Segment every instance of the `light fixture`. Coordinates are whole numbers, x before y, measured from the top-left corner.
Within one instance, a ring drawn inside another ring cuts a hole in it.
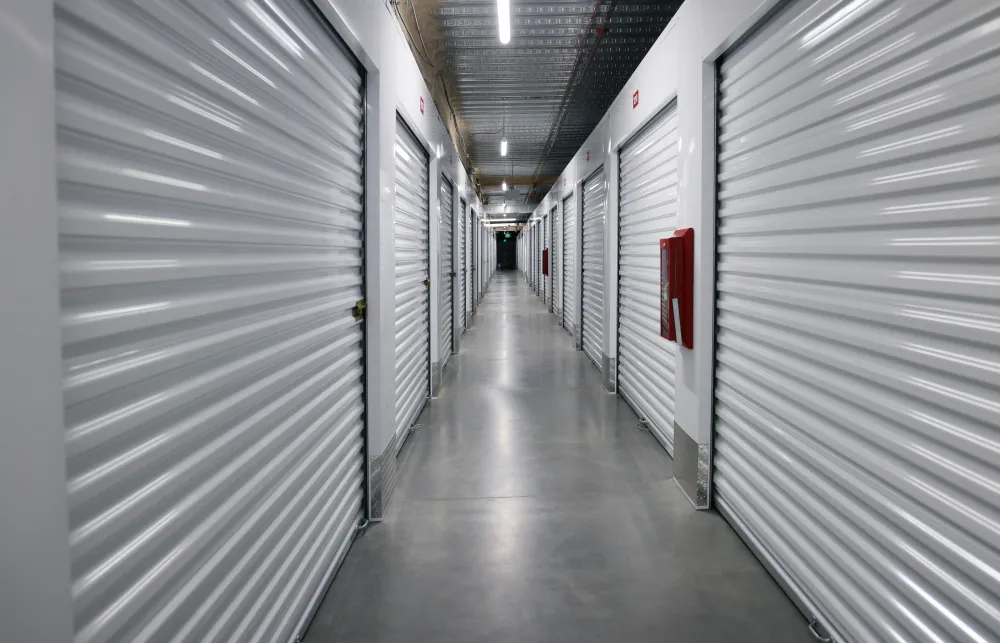
[[[501,139],[500,146],[500,152],[501,156],[506,156],[507,154],[507,140],[505,137]]]
[[[505,178],[502,183],[502,191],[505,192],[507,191],[507,184],[505,180]]]
[[[499,38],[502,44],[509,43],[511,34],[510,27],[510,4],[509,0],[498,0],[497,5],[499,32]]]

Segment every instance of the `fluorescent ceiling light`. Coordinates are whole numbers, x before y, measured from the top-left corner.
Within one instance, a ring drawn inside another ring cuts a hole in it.
[[[510,28],[510,5],[509,0],[498,0],[497,5],[499,29],[499,38],[501,43],[505,44],[509,43],[511,35]]]
[[[506,192],[507,190],[507,185],[505,180],[503,180],[502,185],[502,191]]]
[[[506,137],[501,139],[500,150],[501,156],[506,156],[507,152],[507,141]]]

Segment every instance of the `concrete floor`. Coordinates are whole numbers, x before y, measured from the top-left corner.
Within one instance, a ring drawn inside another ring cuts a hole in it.
[[[387,518],[356,541],[307,633],[306,643],[541,642],[803,643],[812,641],[802,617],[728,525],[715,513],[695,512],[671,479],[672,461],[649,433],[637,428],[638,418],[622,399],[602,391],[599,373],[517,274],[499,272],[445,374],[441,395],[426,407],[419,427],[400,452],[400,480]]]

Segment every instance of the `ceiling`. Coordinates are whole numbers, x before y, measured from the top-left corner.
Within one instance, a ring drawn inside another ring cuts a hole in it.
[[[537,203],[584,142],[678,8],[681,1],[618,2],[614,0],[511,0],[511,41],[505,46],[498,39],[497,0],[397,0],[395,9],[404,26],[425,77],[442,111],[460,133],[459,147],[467,150],[469,163],[487,200]],[[500,157],[500,137],[508,138],[508,156]],[[504,194],[498,185],[505,177],[512,189]]]

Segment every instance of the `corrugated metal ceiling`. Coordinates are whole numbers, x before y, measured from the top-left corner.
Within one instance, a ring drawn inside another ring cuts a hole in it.
[[[520,191],[534,201],[545,195],[545,185],[560,173],[591,132],[679,6],[681,2],[633,2],[561,0],[511,0],[511,42],[504,46],[498,39],[497,0],[400,0],[397,8],[413,27],[412,17],[419,17],[425,51],[434,59],[448,91],[474,170],[484,187],[508,177],[518,177],[508,182],[527,188],[538,174],[540,187],[534,195],[527,189]],[[510,145],[507,157],[500,157],[499,142],[504,130]],[[554,141],[551,151],[546,155],[547,142]],[[556,123],[562,121],[556,137]]]

